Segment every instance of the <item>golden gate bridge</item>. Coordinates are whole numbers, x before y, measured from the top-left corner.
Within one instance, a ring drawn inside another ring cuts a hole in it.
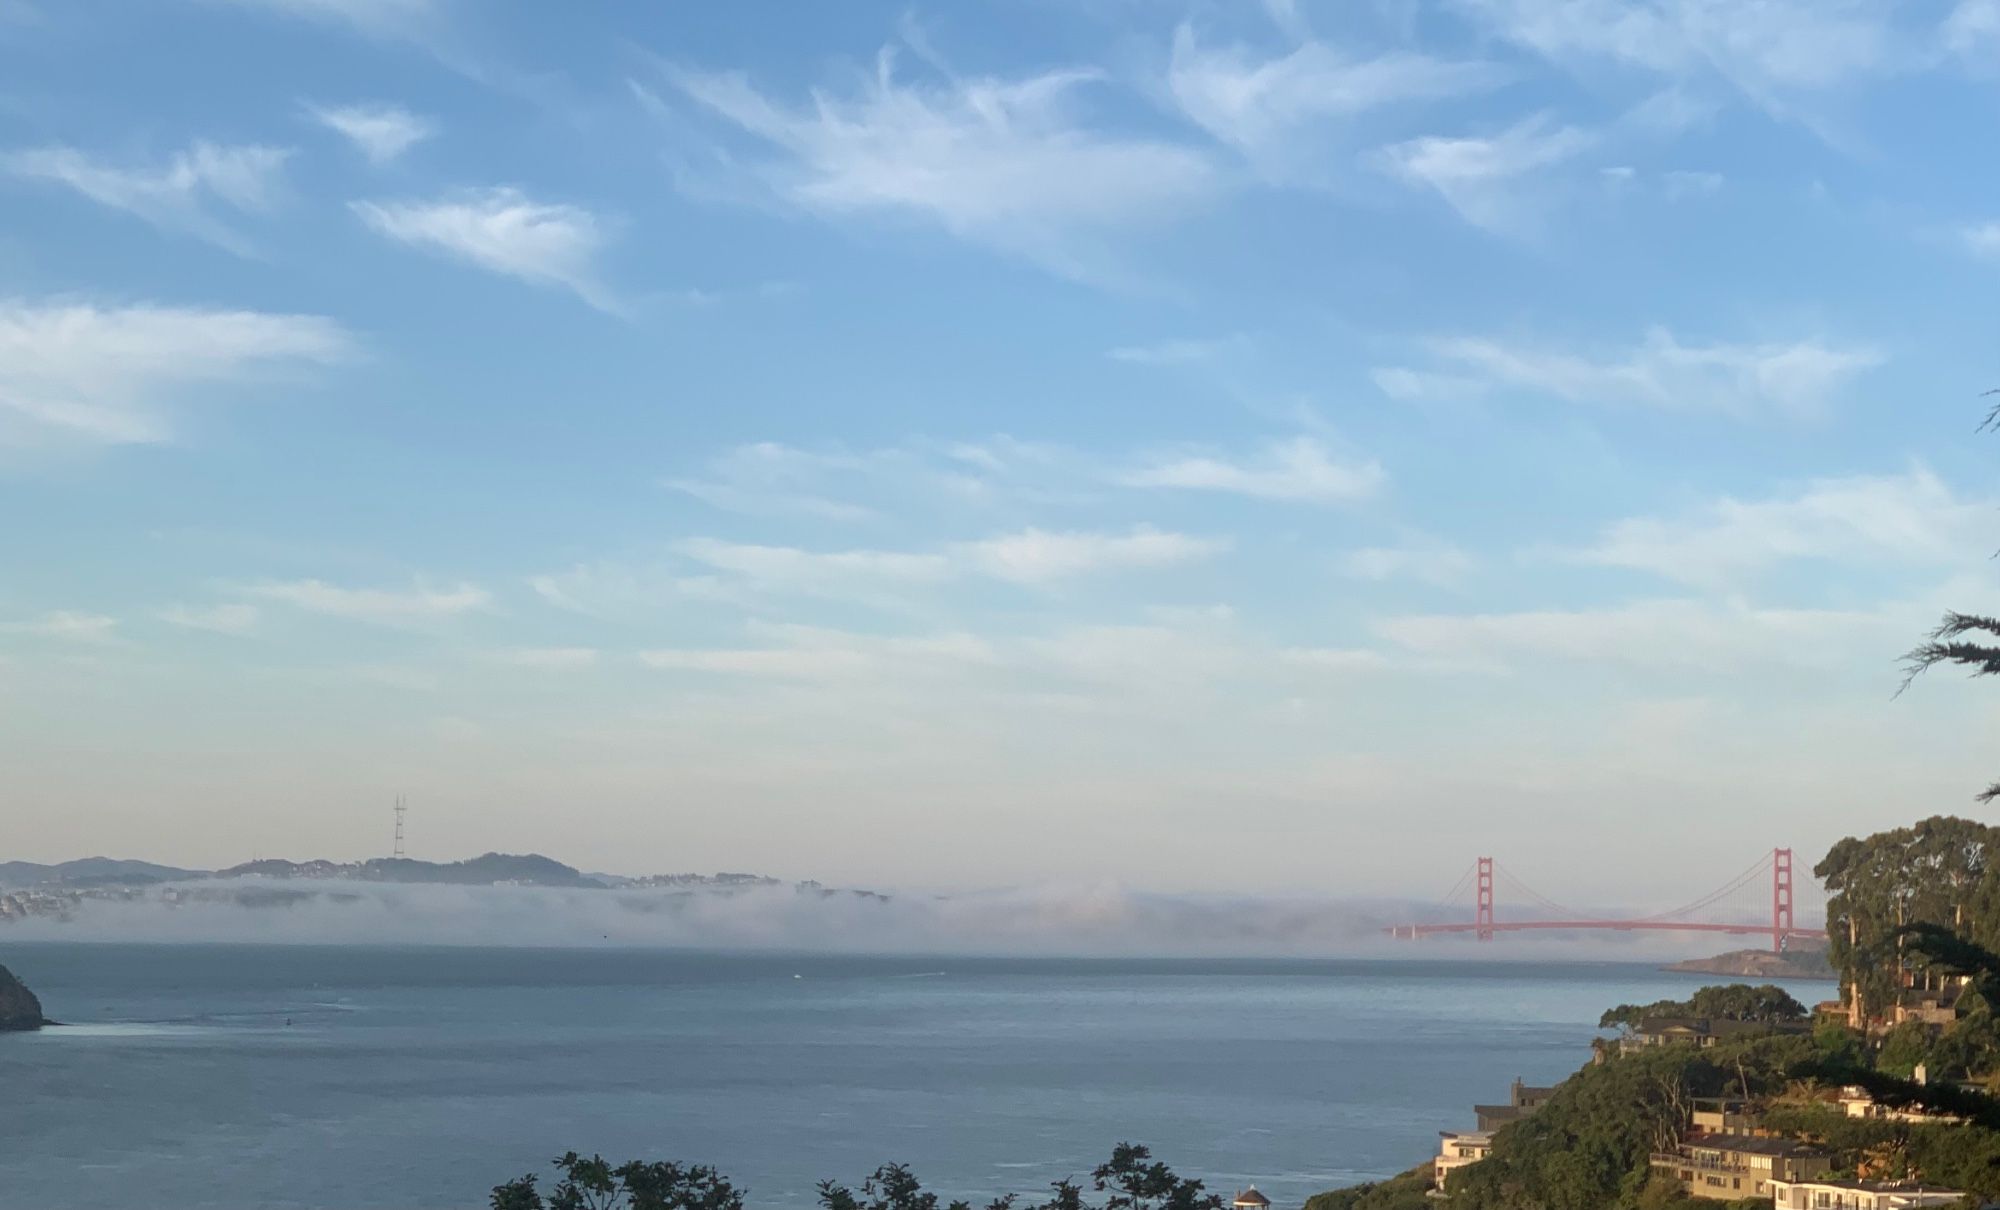
[[[1444,905],[1462,904],[1472,908],[1472,920],[1396,925],[1385,931],[1395,937],[1412,940],[1434,935],[1469,934],[1484,943],[1505,932],[1594,930],[1703,932],[1768,937],[1773,952],[1782,952],[1792,938],[1824,939],[1825,929],[1799,926],[1795,914],[1793,858],[1791,849],[1776,848],[1717,890],[1673,910],[1623,919],[1610,919],[1568,908],[1543,896],[1503,869],[1491,856],[1480,856],[1444,897]]]

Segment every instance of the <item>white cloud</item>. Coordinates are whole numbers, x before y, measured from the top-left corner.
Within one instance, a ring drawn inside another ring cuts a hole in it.
[[[1531,611],[1466,615],[1406,615],[1377,621],[1374,628],[1381,637],[1417,655],[1474,668],[1503,670],[1525,662],[1538,666],[1552,660],[1662,672],[1713,674],[1777,667],[1825,669],[1845,664],[1877,638],[1893,653],[1896,634],[1906,636],[1926,613],[1762,608],[1738,602],[1718,603],[1688,600],[1654,600],[1600,609]]]
[[[51,611],[34,620],[10,625],[4,628],[11,631],[60,641],[94,645],[110,644],[116,640],[117,620],[107,616],[70,611]]]
[[[400,107],[386,104],[357,104],[331,107],[308,106],[308,111],[317,121],[346,138],[372,162],[382,164],[395,160],[411,147],[435,134],[434,123]]]
[[[215,213],[220,208],[243,213],[269,210],[283,193],[283,172],[290,150],[258,145],[227,146],[199,140],[160,167],[132,167],[109,165],[76,148],[59,146],[9,152],[0,162],[8,172],[20,177],[64,185],[105,206],[126,211],[162,229],[191,234],[243,255],[250,251],[247,240]]]
[[[651,668],[793,681],[876,680],[892,674],[900,678],[954,676],[974,667],[994,667],[1001,661],[993,646],[981,638],[958,632],[912,635],[870,635],[813,626],[754,624],[749,628],[752,636],[766,640],[766,646],[722,649],[659,649],[640,652],[639,661]]]
[[[1360,548],[1346,553],[1339,561],[1340,571],[1350,578],[1378,582],[1400,579],[1408,579],[1439,586],[1450,586],[1458,583],[1473,569],[1474,559],[1452,543],[1422,538],[1399,546],[1384,546]]]
[[[574,565],[565,571],[533,575],[527,583],[537,596],[557,608],[596,618],[631,618],[655,616],[663,608],[695,601],[715,602],[735,599],[715,576],[684,576],[663,568],[607,561]]]
[[[241,603],[223,603],[207,607],[187,606],[172,606],[160,611],[159,618],[173,625],[222,634],[240,635],[254,630],[259,623],[261,614],[257,606]]]
[[[533,284],[568,288],[595,308],[616,313],[621,306],[599,280],[596,260],[611,238],[602,218],[576,205],[536,202],[515,188],[479,190],[430,202],[353,202],[350,206],[366,225],[383,236]]]
[[[933,85],[898,81],[886,50],[875,73],[851,91],[816,90],[809,104],[794,108],[760,91],[741,74],[674,70],[670,79],[686,97],[777,153],[754,169],[761,184],[790,206],[830,217],[882,214],[924,219],[963,239],[1030,257],[1053,271],[1082,279],[1103,276],[1100,242],[1136,226],[1162,222],[1201,202],[1217,188],[1215,167],[1201,151],[1176,143],[1111,132],[1080,117],[1080,98],[1103,77],[1092,71],[1058,71],[1015,79],[953,79]]]
[[[1859,476],[1816,481],[1795,496],[1752,501],[1724,497],[1691,516],[1673,519],[1629,518],[1610,525],[1594,545],[1565,555],[1579,562],[1638,570],[1693,584],[1723,584],[1787,561],[1816,560],[1872,568],[1887,564],[1956,564],[1977,545],[1995,515],[1993,500],[1961,500],[1928,470],[1918,467],[1901,476]]]
[[[975,578],[1034,584],[1096,572],[1158,568],[1201,559],[1225,547],[1223,542],[1139,526],[1125,532],[1049,531],[1032,528],[975,541],[953,543],[931,551],[858,550],[812,551],[795,547],[736,543],[707,538],[688,539],[674,545],[679,554],[705,566],[759,584],[811,592],[843,594]]]
[[[1338,672],[1378,671],[1393,667],[1396,663],[1387,654],[1373,649],[1361,648],[1290,648],[1279,653],[1283,662],[1299,667],[1323,671]]]
[[[1488,384],[1485,380],[1464,375],[1417,370],[1406,367],[1377,367],[1370,371],[1371,379],[1384,394],[1400,401],[1417,403],[1444,400],[1460,400],[1474,397],[1484,392]]]
[[[466,582],[442,590],[422,587],[407,591],[341,587],[316,579],[285,582],[272,582],[250,585],[243,590],[250,595],[314,613],[376,623],[406,623],[444,619],[487,608],[492,601],[489,592]]]
[[[313,316],[146,306],[102,307],[84,303],[38,303],[0,299],[0,446],[51,442],[128,443],[165,441],[170,434],[169,409],[190,387],[241,382],[273,368],[298,363],[326,364],[348,355],[353,345],[344,331],[330,320]]]
[[[1910,53],[1893,23],[1893,7],[1870,0],[1618,0],[1457,0],[1458,5],[1511,41],[1552,60],[1580,65],[1606,61],[1637,71],[1682,78],[1711,75],[1721,78],[1760,106],[1783,114],[1796,94],[1823,91],[1910,63]]]
[[[1975,254],[1986,257],[2000,258],[2000,221],[1993,221],[1966,227],[1960,233],[1967,247]]]
[[[493,662],[517,668],[552,671],[574,670],[597,665],[600,654],[597,649],[588,647],[519,647],[488,652],[485,657]]]
[[[1748,415],[1765,411],[1794,415],[1815,412],[1858,374],[1883,362],[1882,355],[1866,347],[1836,348],[1812,339],[1790,343],[1685,345],[1665,328],[1654,328],[1635,349],[1594,356],[1516,344],[1490,338],[1464,337],[1433,341],[1432,350],[1458,374],[1471,375],[1491,386],[1516,388],[1581,403]]]
[[[1423,137],[1385,147],[1377,155],[1387,170],[1407,183],[1434,190],[1469,223],[1487,230],[1508,231],[1519,227],[1532,215],[1525,178],[1575,157],[1594,143],[1596,137],[1573,126],[1555,126],[1546,115],[1537,115],[1491,137]]]
[[[953,571],[950,561],[942,554],[859,549],[824,552],[781,546],[737,543],[698,537],[676,543],[674,548],[687,558],[716,569],[761,582],[803,584],[853,580],[933,582],[948,578]]]
[[[250,10],[260,10],[287,17],[349,26],[361,32],[379,36],[406,35],[432,21],[439,15],[442,0],[211,0]]]
[[[980,573],[999,579],[1023,583],[1038,583],[1082,574],[1124,569],[1153,569],[1199,560],[1220,551],[1226,543],[1141,526],[1122,534],[1083,532],[1051,532],[1034,529],[959,546],[955,549]]]
[[[1943,34],[1947,47],[1956,53],[1969,56],[1977,55],[2000,43],[2000,0],[1960,0],[1944,23]]]
[[[1498,84],[1505,75],[1489,64],[1442,61],[1421,55],[1400,52],[1369,59],[1350,59],[1323,42],[1308,39],[1284,55],[1263,58],[1242,47],[1201,47],[1191,26],[1183,23],[1176,32],[1167,83],[1178,106],[1197,124],[1247,155],[1266,173],[1291,177],[1317,157],[1327,141],[1326,124],[1394,104],[1454,96]]]
[[[1722,174],[1710,171],[1686,170],[1670,170],[1663,175],[1664,186],[1669,201],[1711,195],[1720,191],[1726,181]]]
[[[1159,341],[1151,344],[1114,347],[1106,354],[1113,360],[1134,364],[1164,366],[1186,365],[1215,360],[1233,351],[1239,351],[1248,343],[1241,335],[1215,339],[1178,339]]]
[[[814,451],[774,442],[757,442],[736,447],[711,462],[706,478],[673,478],[665,485],[725,511],[760,514],[797,514],[843,521],[861,520],[875,514],[873,509],[825,495],[822,489],[825,479],[850,476],[866,479],[910,459],[901,451],[888,450],[857,454],[840,450]]]
[[[773,649],[664,649],[644,651],[638,657],[647,667],[663,670],[689,671],[784,679],[817,680],[853,677],[868,671],[871,662],[859,652],[836,649]]]
[[[1336,462],[1322,443],[1308,436],[1274,444],[1260,463],[1240,463],[1202,456],[1169,459],[1127,475],[1122,481],[1130,486],[1220,491],[1274,500],[1319,503],[1345,503],[1376,495],[1388,478],[1377,462]]]

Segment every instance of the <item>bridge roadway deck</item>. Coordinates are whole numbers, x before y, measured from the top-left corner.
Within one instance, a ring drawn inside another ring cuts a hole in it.
[[[1774,931],[1771,924],[1724,924],[1666,921],[1570,921],[1497,921],[1486,924],[1460,922],[1393,926],[1387,930],[1392,936],[1411,939],[1438,934],[1554,930],[1672,931],[1709,932],[1748,936],[1770,936]],[[1789,936],[1822,940],[1828,934],[1822,929],[1791,928],[1783,930]]]

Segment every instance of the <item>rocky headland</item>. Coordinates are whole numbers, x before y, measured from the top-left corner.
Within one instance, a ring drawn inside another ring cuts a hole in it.
[[[0,1032],[36,1030],[50,1023],[43,1015],[42,1007],[37,997],[4,966],[0,966]]]
[[[1792,979],[1834,980],[1836,976],[1824,945],[1794,948],[1783,953],[1754,949],[1733,951],[1712,957],[1676,963],[1663,968],[1672,972],[1716,975],[1756,980]]]

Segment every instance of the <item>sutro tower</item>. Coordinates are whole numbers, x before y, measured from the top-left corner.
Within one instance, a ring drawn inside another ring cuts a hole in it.
[[[395,801],[394,809],[395,823],[394,834],[393,857],[400,859],[405,856],[404,835],[404,821],[407,808],[403,796],[398,795]]]

